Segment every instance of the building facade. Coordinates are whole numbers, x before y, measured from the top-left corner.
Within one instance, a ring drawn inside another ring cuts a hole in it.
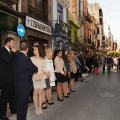
[[[4,42],[5,38],[10,37],[12,37],[16,40],[15,45],[17,49],[19,46],[20,38],[17,33],[17,26],[21,19],[24,18],[24,15],[20,13],[19,14],[20,7],[19,0],[1,0],[0,3],[0,47],[4,46]]]
[[[52,46],[53,50],[56,49],[71,49],[70,45],[71,43],[71,29],[68,25],[68,9],[70,5],[69,2],[69,0],[51,0],[51,6],[55,6],[53,7],[52,8],[52,12],[51,10],[52,18],[52,22],[51,20],[52,28]]]
[[[1,19],[1,24],[3,24],[3,26],[0,31],[1,31],[1,37],[2,41],[7,37],[10,36],[14,38],[15,38],[16,42],[16,48],[18,49],[19,44],[20,42],[20,38],[17,33],[17,25],[21,23],[22,24],[24,25],[25,29],[25,35],[21,38],[27,39],[30,45],[31,46],[32,46],[32,42],[33,40],[37,40],[41,45],[45,43],[51,46],[51,6],[51,0],[44,0],[44,3],[43,0],[2,0],[2,2],[0,2],[0,5],[3,7],[0,7],[1,11],[4,11],[0,14],[4,20],[5,19],[7,20],[3,21]],[[2,46],[4,44],[1,42]],[[8,6],[10,7],[6,7],[6,5]]]
[[[77,4],[78,6],[77,2],[78,4],[78,0],[69,0],[70,5],[69,9],[68,20],[68,24],[71,29],[71,40],[72,38],[71,43],[71,49],[78,52],[79,50],[79,41],[78,32],[80,31],[77,31],[81,28],[79,28],[78,15],[77,6],[78,8]]]
[[[26,33],[24,37],[24,38],[28,39],[30,45],[32,45],[32,41],[35,40],[37,40],[41,46],[43,44],[48,44],[49,47],[51,47],[51,39],[52,41],[51,32],[52,34],[51,25],[51,0],[43,0],[45,1],[41,0],[20,0],[22,1],[21,4],[21,9],[22,13],[26,14],[25,15],[25,19],[22,20],[22,23],[25,25]]]
[[[88,9],[91,16],[94,16],[95,19],[97,24],[97,38],[100,44],[100,47],[98,48],[105,47],[104,42],[104,28],[103,17],[103,13],[102,9],[99,4],[100,3],[92,3],[88,5]]]

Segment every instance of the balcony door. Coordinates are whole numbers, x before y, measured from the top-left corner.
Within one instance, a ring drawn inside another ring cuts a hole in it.
[[[61,11],[59,9],[57,12],[57,18],[60,22],[62,20]]]

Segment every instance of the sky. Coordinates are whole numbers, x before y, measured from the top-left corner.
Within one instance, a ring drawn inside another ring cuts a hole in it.
[[[98,2],[100,5],[103,11],[104,23],[109,24],[111,28],[112,33],[114,37],[114,40],[119,43],[120,43],[120,0],[88,0],[89,3]]]

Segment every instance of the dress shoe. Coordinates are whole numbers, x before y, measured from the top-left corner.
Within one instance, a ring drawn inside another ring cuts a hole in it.
[[[14,114],[10,116],[9,119],[12,120],[17,120],[17,116],[18,115]]]
[[[68,98],[70,96],[68,95],[66,96],[64,96],[64,98]]]
[[[50,105],[53,105],[55,103],[51,101],[46,100],[48,101],[46,102]]]
[[[64,101],[64,99],[59,97],[57,97],[58,101],[62,101],[60,102]]]
[[[11,120],[6,117],[6,116],[2,116],[1,115],[0,120]]]

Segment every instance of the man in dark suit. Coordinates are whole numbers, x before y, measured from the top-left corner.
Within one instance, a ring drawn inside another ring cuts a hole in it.
[[[20,47],[20,51],[15,57],[13,63],[13,69],[14,83],[15,93],[16,103],[17,119],[18,120],[26,120],[28,106],[28,102],[30,91],[33,89],[32,74],[37,72],[38,70],[38,68],[32,63],[30,59],[27,55],[28,49],[28,43],[26,42],[21,42]]]
[[[7,102],[9,102],[10,110],[11,108],[11,113],[14,114],[16,113],[14,101],[15,100],[14,97],[13,92],[14,94],[13,89],[13,83],[12,68],[12,62],[15,55],[15,51],[16,51],[14,47],[14,39],[11,37],[9,37],[5,39],[5,45],[4,47],[0,49],[0,87],[1,91],[0,100],[0,120],[9,120],[6,116],[7,106]]]

